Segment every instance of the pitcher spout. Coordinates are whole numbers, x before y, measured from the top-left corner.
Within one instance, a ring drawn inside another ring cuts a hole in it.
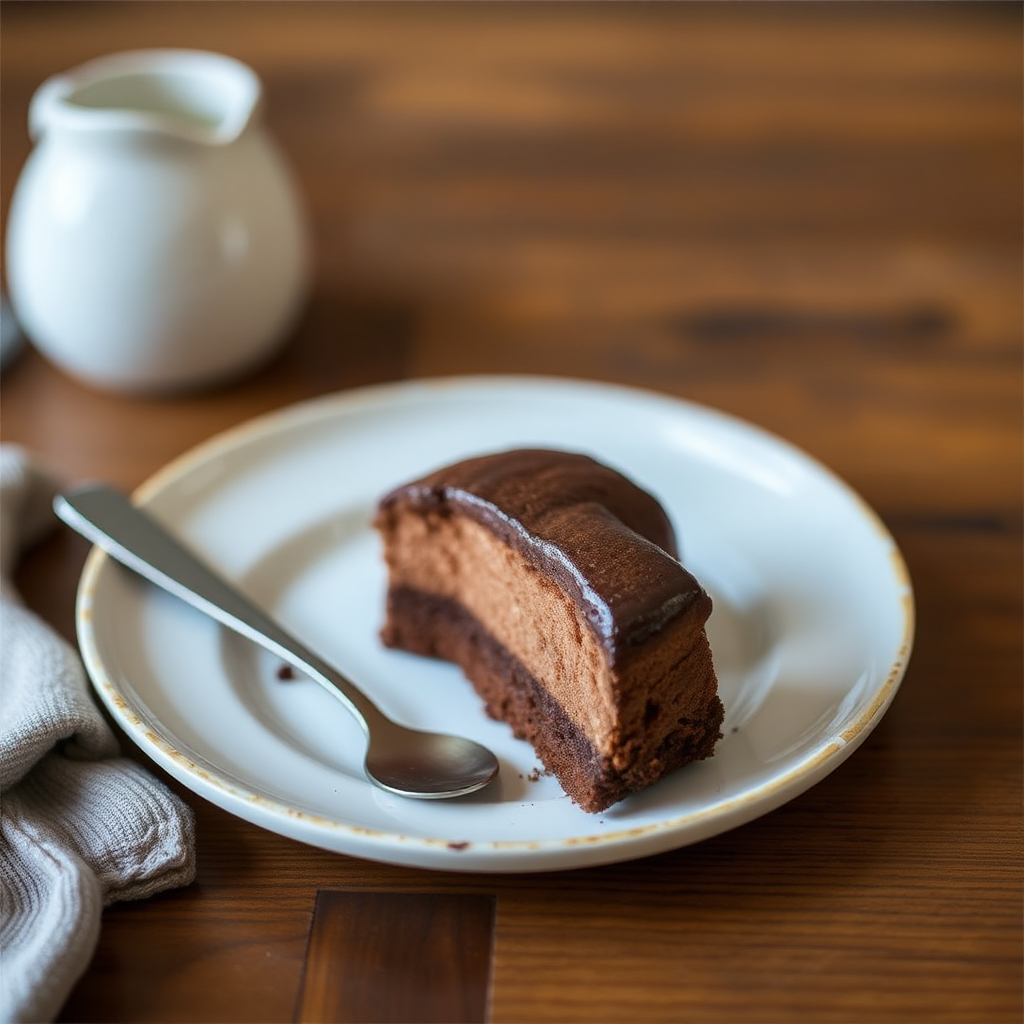
[[[246,64],[221,54],[194,50],[141,50],[109,55],[47,80],[36,92],[29,109],[29,128],[34,141],[57,128],[88,132],[131,131],[160,134],[208,146],[226,146],[240,137],[256,117],[262,101],[260,78]]]

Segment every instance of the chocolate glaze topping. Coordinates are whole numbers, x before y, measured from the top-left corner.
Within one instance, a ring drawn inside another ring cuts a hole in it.
[[[710,615],[711,600],[694,578],[678,561],[675,537],[670,522],[657,500],[620,474],[586,456],[562,451],[522,449],[470,459],[437,471],[393,491],[382,500],[380,516],[401,505],[445,515],[457,512],[484,525],[574,596],[600,639],[620,655],[677,616],[689,612],[699,630]]]

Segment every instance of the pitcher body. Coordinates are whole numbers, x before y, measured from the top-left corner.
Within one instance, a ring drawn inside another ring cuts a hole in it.
[[[37,143],[17,183],[8,227],[8,281],[15,313],[25,332],[45,355],[73,375],[96,386],[125,391],[168,391],[208,385],[238,374],[267,359],[284,340],[305,297],[308,275],[307,238],[298,196],[282,157],[261,123],[260,82],[248,67],[224,56],[194,51],[140,51],[101,59],[44,83],[32,101],[29,127]]]

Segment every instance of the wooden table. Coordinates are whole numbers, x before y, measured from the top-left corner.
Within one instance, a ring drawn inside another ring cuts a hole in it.
[[[918,634],[912,662],[895,704],[861,750],[819,786],[768,816],[710,841],[632,863],[545,875],[467,876],[385,866],[315,850],[251,826],[186,793],[198,817],[198,880],[190,888],[107,910],[95,959],[63,1010],[65,1021],[277,1021],[333,1018],[329,988],[358,957],[331,928],[357,911],[331,909],[337,893],[475,894],[493,928],[489,1015],[495,1021],[1018,1021],[1022,1018],[1021,831],[1021,448],[1021,14],[1020,5],[704,6],[376,6],[321,4],[17,4],[2,5],[2,209],[28,150],[26,104],[41,79],[90,57],[122,48],[187,45],[230,52],[252,64],[266,82],[268,123],[289,155],[311,212],[316,252],[316,290],[293,342],[273,365],[228,390],[153,401],[90,392],[29,351],[2,378],[2,437],[27,446],[69,480],[98,476],[130,489],[191,445],[264,411],[319,394],[403,378],[480,372],[554,374],[648,387],[720,408],[780,433],[842,474],[883,516],[906,556],[917,594]],[[17,579],[30,604],[70,638],[74,589],[87,547],[62,531],[25,559]],[[468,993],[486,990],[487,958],[464,975]]]

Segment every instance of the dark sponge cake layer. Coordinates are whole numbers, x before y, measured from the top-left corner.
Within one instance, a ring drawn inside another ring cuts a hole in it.
[[[386,645],[459,664],[483,700],[489,716],[509,724],[517,737],[530,742],[545,768],[555,774],[568,796],[584,810],[595,814],[651,784],[682,765],[711,756],[718,737],[723,711],[717,695],[710,651],[706,642],[688,655],[693,663],[682,668],[703,681],[701,689],[711,697],[696,717],[661,721],[661,709],[648,706],[644,731],[659,730],[661,740],[651,745],[649,736],[635,738],[632,746],[648,748],[642,758],[601,756],[542,684],[456,601],[402,586],[388,592],[387,624],[382,634]]]

